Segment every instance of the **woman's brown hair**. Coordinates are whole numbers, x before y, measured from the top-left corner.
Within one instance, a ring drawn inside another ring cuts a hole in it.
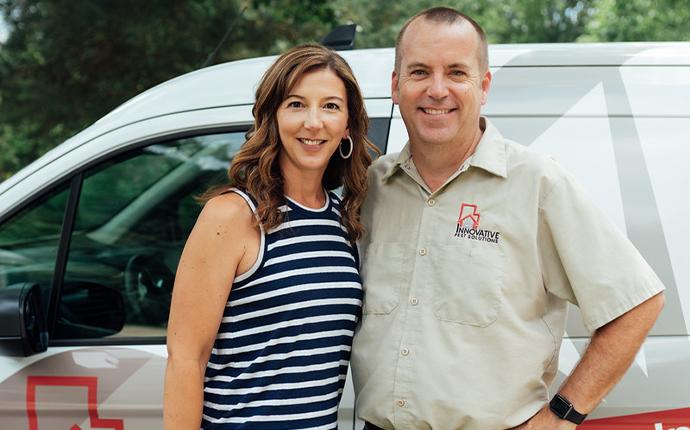
[[[253,109],[254,125],[247,135],[247,140],[234,157],[229,170],[230,183],[247,191],[257,202],[257,212],[258,220],[265,230],[276,227],[282,223],[284,214],[279,209],[285,202],[283,177],[279,165],[279,155],[282,148],[280,141],[277,119],[277,111],[289,92],[304,74],[321,69],[331,70],[340,78],[345,86],[347,97],[349,134],[353,143],[352,155],[344,160],[338,150],[332,155],[322,180],[323,187],[328,191],[343,186],[341,213],[341,221],[347,231],[350,240],[361,238],[363,227],[359,220],[359,212],[366,193],[367,182],[366,178],[367,168],[371,163],[371,157],[368,151],[380,152],[367,138],[368,121],[362,96],[352,70],[343,58],[333,51],[321,45],[311,43],[296,47],[282,54],[263,76],[256,92],[256,100]],[[210,190],[202,199],[207,200],[224,191],[227,187]]]

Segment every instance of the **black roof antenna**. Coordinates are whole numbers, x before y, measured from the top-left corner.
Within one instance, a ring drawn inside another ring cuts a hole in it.
[[[215,61],[217,55],[223,45],[233,29],[236,23],[243,15],[248,6],[246,1],[239,13],[229,24],[226,32],[216,47],[209,55],[204,63],[201,67],[204,68],[213,64]]]
[[[347,25],[342,25],[335,28],[321,40],[321,44],[335,50],[350,50],[354,49],[354,41],[356,33],[356,24],[349,24]]]

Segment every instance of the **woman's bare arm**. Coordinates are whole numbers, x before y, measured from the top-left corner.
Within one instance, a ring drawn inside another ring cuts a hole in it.
[[[174,286],[167,332],[168,359],[165,378],[164,397],[164,429],[169,430],[199,430],[203,405],[203,380],[206,367],[235,275],[247,271],[256,261],[260,240],[259,231],[253,224],[253,215],[246,203],[238,194],[232,193],[215,197],[205,205],[187,241],[179,263]]]

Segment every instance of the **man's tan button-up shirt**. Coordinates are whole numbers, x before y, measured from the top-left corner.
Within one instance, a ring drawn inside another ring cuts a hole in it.
[[[547,389],[556,372],[568,301],[580,307],[586,327],[593,331],[663,290],[663,285],[629,241],[601,213],[582,190],[553,160],[503,138],[489,122],[481,119],[486,128],[474,155],[436,192],[431,193],[415,168],[407,145],[399,155],[384,156],[369,169],[369,190],[362,214],[367,233],[361,242],[363,283],[365,294],[362,319],[354,340],[351,359],[359,417],[384,429],[487,430],[510,428],[527,420],[547,402]]]

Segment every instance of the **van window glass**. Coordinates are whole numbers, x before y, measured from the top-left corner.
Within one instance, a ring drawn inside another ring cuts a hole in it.
[[[88,179],[88,186],[82,190],[81,199],[84,203],[80,208],[80,227],[84,229],[91,229],[103,225],[114,214],[118,213],[155,183],[183,162],[175,157],[160,157],[157,152],[164,151],[165,145],[153,145],[144,150],[139,156],[124,160],[115,160],[109,164],[107,174],[92,174]],[[98,194],[107,194],[108,198],[99,198]],[[112,180],[121,177],[128,180]]]
[[[368,136],[371,141],[378,147],[382,154],[385,154],[385,149],[386,151],[388,137],[390,124],[390,118],[370,118],[369,123],[369,127]]]
[[[50,192],[0,225],[0,289],[27,282],[36,283],[40,286],[42,293],[42,305],[47,309],[61,233],[64,214],[69,192],[67,184]]]
[[[175,271],[183,246],[201,209],[200,203],[195,199],[210,186],[227,181],[227,169],[233,156],[244,142],[244,131],[188,138],[147,146],[109,161],[85,173],[74,226],[58,311],[58,321],[53,333],[53,339],[83,339],[109,337],[164,337]]]

